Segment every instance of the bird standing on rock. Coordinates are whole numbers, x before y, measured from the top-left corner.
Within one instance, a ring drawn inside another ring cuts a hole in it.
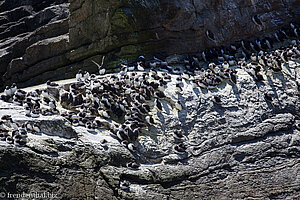
[[[129,162],[131,163],[127,163],[127,165],[126,165],[129,169],[136,170],[141,166],[135,162]]]
[[[183,143],[180,144],[175,146],[174,148],[175,152],[179,153],[180,154],[185,153],[187,148]]]
[[[155,123],[153,118],[150,116],[146,116],[145,119],[146,120],[148,124],[153,125]]]
[[[178,100],[175,104],[176,109],[179,111],[183,110],[182,109],[182,106],[180,101]]]
[[[9,97],[12,95],[11,90],[9,86],[6,86],[5,91],[4,89],[4,94]]]
[[[55,88],[59,86],[57,83],[51,82],[49,79],[46,83],[46,85],[48,89],[53,88]]]
[[[16,83],[13,83],[10,88],[11,92],[11,95],[14,95],[16,93],[17,89]]]
[[[213,102],[218,103],[216,104],[221,104],[222,102],[220,97],[218,96],[213,96],[212,98]]]
[[[81,81],[83,77],[83,73],[82,70],[79,70],[77,74],[76,75],[76,81]]]
[[[264,97],[268,102],[272,103],[273,101],[273,99],[270,93],[266,93],[265,92]]]
[[[130,151],[136,151],[137,150],[136,146],[132,143],[129,143],[128,146],[127,146]]]
[[[155,102],[154,102],[156,106],[158,109],[158,110],[162,111],[162,105],[158,99],[155,99]]]

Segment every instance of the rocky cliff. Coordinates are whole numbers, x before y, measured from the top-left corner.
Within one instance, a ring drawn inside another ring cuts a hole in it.
[[[292,21],[297,22],[299,18],[300,2],[295,0],[241,1],[232,0],[222,1],[179,0],[175,1],[108,1],[95,0],[91,1],[79,0],[70,0],[69,4],[64,1],[28,1],[21,3],[13,1],[4,1],[0,4],[2,31],[1,36],[0,72],[2,76],[2,87],[16,81],[21,87],[37,84],[50,79],[55,80],[73,77],[79,69],[85,69],[94,72],[98,69],[91,63],[91,58],[99,63],[104,55],[107,68],[116,68],[119,62],[130,62],[141,54],[149,56],[157,55],[162,56],[171,55],[175,53],[182,54],[198,53],[207,48],[230,44],[242,39],[253,39],[268,35],[273,37],[272,33]],[[213,35],[214,40],[209,39],[206,35],[207,30]]]
[[[0,1],[0,23],[1,29],[0,40],[0,73],[2,77],[1,83],[2,87],[7,81],[10,82],[12,78],[17,82],[22,82],[27,79],[25,75],[24,79],[20,77],[22,73],[33,65],[44,59],[47,53],[47,57],[51,57],[51,53],[48,53],[41,49],[37,52],[28,52],[31,46],[46,40],[50,38],[54,38],[61,35],[68,34],[68,20],[69,10],[67,1],[52,0],[48,1],[9,1]],[[36,75],[33,74],[28,77],[32,78]],[[52,70],[49,67],[48,70]]]
[[[36,199],[40,196],[62,199],[297,199],[300,194],[299,160],[300,128],[300,51],[298,30],[299,1],[187,1],[104,1],[100,0],[48,1],[11,1],[1,0],[0,5],[0,20],[3,30],[0,35],[1,54],[0,61],[3,85],[15,82],[19,88],[44,82],[48,80],[66,79],[15,91],[15,84],[1,94],[0,109],[0,198],[7,199],[17,198]],[[101,64],[102,59],[107,70],[105,75],[96,76],[92,73],[99,72],[92,60]],[[129,63],[142,53],[147,58],[139,57],[139,62],[135,69]],[[208,64],[209,54],[214,54],[213,63]],[[291,31],[283,33],[287,25]],[[176,54],[189,54],[189,56],[171,55]],[[113,74],[114,68],[122,68]],[[273,44],[268,48],[267,40]],[[276,39],[274,33],[282,37]],[[156,57],[148,62],[148,57]]]
[[[282,73],[273,73],[268,70],[261,72],[265,80],[257,83],[251,75],[238,67],[236,84],[226,80],[214,89],[203,89],[193,86],[193,79],[184,79],[181,84],[182,91],[178,91],[176,83],[179,75],[172,75],[165,87],[165,97],[147,100],[150,109],[148,114],[155,120],[144,127],[133,142],[137,150],[132,149],[123,142],[119,133],[113,132],[120,122],[119,132],[126,122],[103,115],[98,125],[104,127],[91,130],[87,124],[83,127],[78,125],[78,117],[63,114],[63,108],[59,108],[62,116],[44,114],[36,118],[28,116],[25,107],[1,101],[2,131],[5,126],[13,128],[15,123],[27,125],[26,144],[20,144],[15,140],[14,145],[8,140],[0,142],[0,166],[1,170],[0,193],[3,197],[14,194],[41,194],[53,195],[60,199],[298,199],[300,186],[299,167],[300,121],[299,80],[299,61],[291,61],[284,65]],[[43,85],[25,90],[33,99],[38,90],[51,92],[55,96],[52,90]],[[73,80],[58,82],[63,92],[77,81]],[[98,78],[106,84],[117,75],[106,75]],[[38,126],[39,130],[28,128],[28,123]],[[161,102],[162,108],[154,104],[157,99]],[[178,99],[181,103],[182,109],[175,104]],[[11,115],[12,120],[7,119],[7,114]],[[41,98],[41,105],[46,103]],[[132,167],[132,162],[139,164]],[[72,109],[82,109],[81,106]]]

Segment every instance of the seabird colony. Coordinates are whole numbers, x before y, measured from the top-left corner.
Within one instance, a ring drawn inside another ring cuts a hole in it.
[[[168,101],[177,111],[185,109],[178,98],[166,96],[165,90],[170,82],[175,82],[175,90],[178,95],[183,92],[183,82],[191,84],[193,88],[199,88],[211,90],[215,88],[224,81],[231,84],[236,84],[237,80],[236,68],[243,69],[252,76],[255,81],[264,81],[261,71],[269,71],[273,73],[281,73],[283,65],[290,60],[299,61],[300,52],[299,43],[299,27],[292,23],[287,27],[282,28],[268,37],[251,41],[240,41],[225,47],[219,47],[206,49],[197,55],[187,56],[174,65],[160,58],[155,57],[147,62],[144,56],[140,56],[134,65],[120,64],[120,72],[113,74],[107,74],[103,65],[104,57],[101,64],[91,60],[98,67],[100,76],[81,70],[76,74],[76,82],[62,86],[48,80],[45,89],[38,89],[28,92],[17,88],[15,83],[5,88],[4,92],[1,96],[1,100],[25,107],[25,116],[37,119],[41,115],[60,115],[64,117],[74,126],[85,126],[89,132],[98,129],[105,129],[111,131],[111,136],[116,138],[127,148],[131,151],[136,151],[135,142],[141,132],[147,131],[149,127],[158,123],[158,119],[150,113],[164,112],[162,100]],[[0,140],[19,146],[27,145],[27,132],[37,133],[42,131],[37,123],[28,122],[21,124],[14,121],[10,115],[3,115],[0,122]],[[187,147],[182,141],[172,149],[177,153],[184,153]],[[179,130],[173,133],[176,140],[184,140],[184,136]],[[217,96],[212,96],[211,101],[217,104],[222,104],[222,99]],[[136,169],[140,166],[135,162],[127,164],[130,169]],[[215,40],[213,33],[207,29],[206,36],[211,40]],[[266,93],[265,97],[266,101],[272,102],[272,97]],[[284,42],[290,45],[274,48]],[[253,21],[259,24],[259,19],[254,17]],[[297,84],[300,90],[300,83]],[[174,73],[176,76],[169,75]]]

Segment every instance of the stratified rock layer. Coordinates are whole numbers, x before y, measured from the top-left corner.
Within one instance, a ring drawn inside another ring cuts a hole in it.
[[[44,49],[40,49],[36,52],[28,52],[27,50],[30,46],[34,46],[46,39],[56,37],[68,33],[69,29],[68,23],[69,7],[67,0],[32,1],[16,1],[6,0],[0,2],[0,63],[0,73],[3,77],[0,84],[3,88],[3,84],[8,84],[13,81],[18,82],[22,82],[28,79],[26,76],[22,77],[22,73],[27,69],[31,67],[39,61],[43,61],[47,58],[53,57],[53,53],[48,54],[47,57],[42,56],[49,52],[44,52]],[[49,44],[49,48],[52,48],[52,51],[55,52],[55,46]],[[49,62],[46,71],[52,70]],[[32,78],[37,75],[33,74],[29,77]],[[55,64],[59,63],[58,59]]]
[[[3,39],[0,45],[2,45],[0,56],[0,74],[4,74],[2,86],[17,82],[21,87],[37,84],[49,79],[56,80],[70,78],[80,69],[85,69],[95,73],[98,69],[91,61],[101,62],[104,55],[106,68],[115,68],[117,63],[131,61],[141,54],[149,56],[156,54],[163,55],[197,53],[203,49],[217,46],[226,45],[241,39],[253,39],[271,33],[292,21],[299,22],[299,1],[294,0],[244,1],[235,0],[219,1],[185,0],[167,1],[168,0],[142,1],[137,0],[133,1],[69,0],[69,6],[63,1],[49,1],[36,4],[32,2],[23,6],[16,2],[16,9],[10,1],[4,1],[0,8],[3,12],[0,21],[4,30],[0,35]],[[207,29],[214,35],[215,41],[209,40],[205,33]],[[253,17],[259,19],[259,26],[253,22]],[[26,20],[18,20],[24,16],[32,16]],[[66,18],[69,11],[70,15],[68,22]],[[51,52],[44,49],[46,44]],[[13,8],[16,10],[6,11]]]

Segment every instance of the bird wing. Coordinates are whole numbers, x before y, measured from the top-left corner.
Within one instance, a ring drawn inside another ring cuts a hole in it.
[[[99,69],[101,67],[98,63],[93,60],[91,60]]]
[[[90,60],[99,68],[97,69],[101,69],[103,67],[105,56],[102,57],[101,65],[100,65],[96,62],[94,60]]]

